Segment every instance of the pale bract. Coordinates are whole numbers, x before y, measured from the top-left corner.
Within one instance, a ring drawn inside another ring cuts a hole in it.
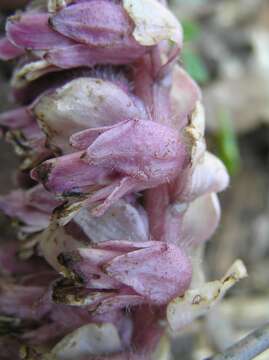
[[[222,279],[202,284],[197,288],[187,290],[183,297],[176,298],[170,302],[167,308],[167,319],[169,325],[173,331],[177,331],[190,323],[198,317],[204,315],[223,298],[226,292],[240,280],[245,278],[247,275],[246,269],[241,260],[237,260],[230,268]]]
[[[123,6],[136,26],[133,32],[134,37],[141,45],[148,46],[159,44],[163,40],[167,40],[175,43],[180,47],[182,46],[183,38],[182,28],[175,16],[165,7],[157,1],[151,0],[123,0]]]

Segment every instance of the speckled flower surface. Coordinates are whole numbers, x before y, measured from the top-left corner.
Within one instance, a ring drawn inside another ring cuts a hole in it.
[[[37,0],[28,3],[24,11],[19,11],[7,19],[5,37],[0,40],[0,58],[7,61],[15,59],[16,66],[12,76],[12,93],[16,107],[0,116],[1,136],[12,145],[22,160],[19,170],[18,189],[0,198],[0,210],[17,223],[18,239],[4,244],[0,249],[1,278],[0,287],[0,322],[6,335],[0,342],[4,359],[24,359],[84,360],[97,359],[163,360],[169,358],[168,332],[178,331],[215,304],[234,283],[246,275],[244,265],[238,261],[222,280],[207,283],[203,280],[201,249],[217,228],[220,220],[220,207],[217,194],[229,185],[229,177],[222,161],[207,151],[204,137],[205,121],[201,93],[197,85],[177,62],[183,43],[182,27],[163,0]]]

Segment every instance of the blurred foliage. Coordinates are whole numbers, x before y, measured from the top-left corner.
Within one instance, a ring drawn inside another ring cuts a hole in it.
[[[227,111],[221,110],[218,115],[219,129],[216,135],[218,155],[225,164],[230,174],[231,175],[235,175],[238,171],[240,167],[240,154],[239,147],[232,120]],[[200,26],[197,22],[188,20],[181,21],[184,33],[185,44],[181,54],[181,57],[185,70],[202,86],[210,80],[209,72],[202,58],[192,46],[192,44],[199,39],[201,32]]]
[[[183,20],[182,19],[181,24],[183,28],[184,36],[184,41],[187,42],[194,41],[199,38],[199,37],[201,30],[199,24],[193,21],[187,20]]]
[[[186,70],[191,76],[197,82],[202,85],[209,81],[209,74],[207,69],[201,57],[192,50],[187,47],[186,46],[184,50],[183,50],[181,55],[184,66]]]
[[[216,135],[218,154],[226,166],[230,174],[230,175],[234,175],[239,171],[240,165],[240,154],[238,140],[235,133],[232,120],[229,115],[229,113],[225,110],[220,110],[218,119],[219,123],[219,129]]]
[[[193,50],[190,45],[190,42],[196,41],[199,37],[201,32],[200,26],[196,22],[187,20],[181,21],[183,29],[185,42],[184,47],[181,54],[181,58],[183,62],[184,66],[186,70],[198,83],[202,85],[209,81],[209,73],[205,64],[203,60],[198,53]]]

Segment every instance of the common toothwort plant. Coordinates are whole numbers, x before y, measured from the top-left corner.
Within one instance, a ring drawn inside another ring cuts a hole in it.
[[[0,252],[1,271],[0,298],[1,359],[41,359],[78,360],[101,359],[160,360],[169,359],[169,333],[176,332],[210,309],[234,283],[246,275],[244,265],[238,260],[220,281],[205,282],[201,265],[203,245],[215,231],[220,219],[220,207],[216,193],[227,188],[229,178],[222,162],[206,150],[204,135],[204,114],[199,87],[177,63],[183,41],[181,26],[162,0],[35,0],[22,12],[18,12],[7,20],[5,37],[0,40],[0,57],[5,60],[18,59],[12,79],[13,97],[21,106],[0,115],[0,121],[3,137],[14,145],[16,151],[23,159],[17,176],[20,189],[0,198],[0,208],[8,216],[17,220],[18,240],[1,244]]]

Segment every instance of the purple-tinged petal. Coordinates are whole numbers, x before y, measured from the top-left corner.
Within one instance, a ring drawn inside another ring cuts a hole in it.
[[[30,126],[34,122],[34,118],[31,115],[27,108],[28,107],[23,107],[5,112],[0,115],[0,126],[7,129],[21,129]]]
[[[50,215],[55,208],[61,204],[61,201],[57,200],[54,196],[47,191],[40,185],[37,185],[27,191],[26,198],[29,205],[35,207],[36,209],[41,211]]]
[[[102,249],[118,251],[123,252],[128,252],[138,250],[142,248],[147,248],[151,246],[156,245],[156,241],[136,242],[131,242],[124,240],[115,240],[113,241],[108,241],[98,244],[98,248]]]
[[[6,30],[8,39],[16,46],[24,49],[39,50],[46,50],[61,47],[65,47],[73,44],[73,41],[66,38],[60,34],[56,32],[49,27],[49,15],[44,13],[37,13],[29,12],[24,14],[11,17],[9,19],[6,26]]]
[[[140,187],[139,181],[130,177],[124,177],[120,180],[114,180],[111,184],[104,187],[97,191],[91,195],[84,201],[84,206],[91,206],[91,214],[96,217],[101,216],[114,204],[119,200],[126,195],[132,193],[130,192],[138,191],[143,189],[144,184]],[[93,204],[100,202],[101,201],[100,205],[93,207]]]
[[[7,38],[4,38],[0,39],[0,59],[3,60],[11,60],[20,56],[24,54],[24,49],[18,48],[20,47],[14,46]]]
[[[200,197],[193,201],[189,206],[184,216],[182,226],[182,233],[179,239],[178,243],[187,246],[197,245],[206,241],[211,238],[216,229],[219,224],[221,214],[221,210],[218,198],[215,193],[211,193]]]
[[[171,97],[172,115],[173,127],[179,129],[186,125],[188,120],[188,116],[192,113],[195,108],[197,101],[201,100],[201,92],[198,86],[190,76],[186,73],[184,69],[176,65],[173,72],[172,77],[173,77],[172,82]]]
[[[220,220],[220,206],[216,193],[211,193],[199,197],[190,203],[189,205],[185,203],[176,203],[172,204],[167,208],[165,220],[165,227],[164,236],[167,241],[178,245],[185,249],[202,243],[208,240],[213,234],[215,232]]]
[[[84,150],[88,148],[98,137],[107,131],[111,130],[114,128],[118,129],[119,123],[118,121],[115,125],[100,127],[89,128],[80,132],[74,133],[70,138],[70,143],[72,147],[78,150]],[[125,121],[121,123],[126,123],[126,121]]]
[[[105,267],[106,272],[111,276],[121,282],[133,288],[139,294],[145,297],[154,304],[164,304],[177,295],[183,294],[190,284],[191,278],[191,266],[187,257],[178,247],[159,242],[148,248],[134,251],[127,254],[116,257]]]
[[[38,181],[41,181],[48,190],[60,195],[67,196],[79,196],[84,193],[82,192],[91,185],[105,184],[108,180],[107,171],[103,168],[92,165],[88,165],[83,159],[84,152],[78,152],[63,156],[54,159],[48,160],[43,163],[38,167],[33,170],[31,174],[32,178]]]
[[[105,0],[91,0],[93,1],[83,3],[75,4],[65,8],[52,17],[51,17],[50,22],[53,28],[58,32],[67,37],[90,46],[110,47],[118,43],[123,43],[127,40],[132,29],[132,25],[122,6],[116,3]]]
[[[229,176],[225,167],[221,160],[209,152],[205,152],[204,156],[200,160],[195,167],[192,174],[189,177],[183,189],[177,197],[179,201],[186,202],[192,201],[199,196],[209,193],[216,192],[221,192],[228,186],[229,182]]]
[[[115,310],[119,309],[128,308],[128,309],[132,307],[141,305],[145,303],[147,301],[146,300],[143,296],[135,294],[116,294],[113,296],[109,297],[105,299],[100,303],[95,311],[95,313],[100,314],[102,314],[110,312],[111,310]]]
[[[35,311],[34,304],[40,299],[44,292],[44,287],[28,286],[23,286],[1,282],[0,286],[0,310],[1,314],[13,316],[23,319],[38,319]]]
[[[59,259],[62,265],[66,268],[72,271],[78,279],[83,282],[83,284],[86,288],[93,289],[107,290],[120,288],[120,283],[104,273],[102,270],[102,266],[109,260],[118,255],[120,255],[120,252],[110,250],[81,248],[71,253],[63,253]]]
[[[29,259],[26,261],[18,257],[19,241],[9,241],[1,245],[0,250],[0,262],[1,274],[8,275],[24,276],[24,280],[26,275],[35,272],[43,271],[47,268],[46,263],[41,260],[41,259],[36,257]]]
[[[147,241],[149,238],[149,234],[147,214],[145,212],[142,207],[138,206],[139,205],[134,206],[124,200],[120,200],[113,205],[103,216],[97,218],[92,216],[88,208],[83,208],[74,216],[73,220],[90,240],[95,243],[99,243],[105,241],[120,239],[126,239],[133,242],[138,241]]]
[[[165,220],[167,208],[169,206],[170,202],[169,188],[167,184],[163,184],[155,188],[147,190],[145,194],[145,205],[149,220],[150,229],[150,233],[153,239],[157,240],[161,240],[165,241],[165,229],[166,223],[165,225],[166,218]]]
[[[4,213],[10,217],[15,218],[19,220],[25,224],[28,230],[27,232],[36,232],[44,229],[48,226],[51,213],[55,207],[61,203],[55,199],[52,194],[46,191],[42,186],[39,185],[27,191],[20,190],[16,190],[7,195],[0,197],[0,208]]]
[[[82,44],[76,44],[78,45],[69,46],[65,48],[56,48],[50,51],[45,55],[45,59],[51,64],[63,69],[78,67],[92,67],[99,64],[105,65],[106,64],[119,65],[128,64],[133,62],[145,54],[147,48],[140,47],[135,44],[123,45],[117,45],[113,47],[105,48],[92,48]]]
[[[113,167],[118,171],[139,180],[160,183],[170,181],[184,165],[186,155],[185,144],[181,142],[177,132],[169,128],[150,121],[137,120],[123,122],[100,135],[89,147],[87,151],[87,161],[106,167]]]
[[[103,134],[99,135],[100,129],[85,130],[86,138],[92,139],[97,136],[86,152],[78,152],[47,161],[33,171],[32,175],[34,179],[42,181],[46,188],[55,193],[65,196],[78,196],[83,194],[87,195],[84,206],[93,206],[96,202],[103,202],[91,211],[97,216],[101,216],[113,203],[132,191],[137,191],[153,187],[159,184],[168,183],[181,173],[186,164],[188,152],[184,139],[180,140],[180,135],[174,130],[151,121],[137,120],[128,120],[111,127],[101,129]],[[84,132],[79,135],[80,140]],[[191,137],[192,133],[186,135]]]
[[[70,82],[62,87],[52,91],[40,97],[33,106],[33,112],[43,130],[47,135],[49,142],[63,150],[69,150],[70,148],[68,141],[70,136],[74,133],[89,128],[96,128],[104,126],[109,126],[126,119],[138,118],[141,114],[140,108],[138,109],[129,95],[117,85],[109,81],[96,78],[85,77],[81,77]]]
[[[19,190],[14,191],[8,195],[1,197],[0,202],[0,209],[7,215],[13,218],[17,218],[25,224],[32,225],[33,230],[39,231],[47,226],[49,222],[49,214],[39,211],[30,205],[25,200],[25,195],[23,191]]]

